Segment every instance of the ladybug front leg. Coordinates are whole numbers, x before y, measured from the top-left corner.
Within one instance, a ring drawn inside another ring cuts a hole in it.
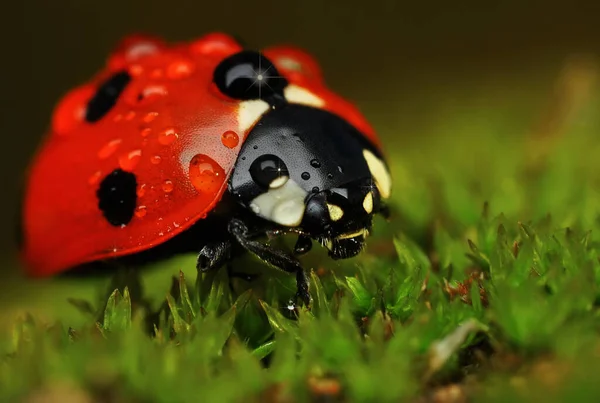
[[[248,236],[248,228],[243,222],[237,219],[232,219],[228,227],[229,231],[240,245],[246,250],[256,256],[264,262],[289,273],[295,273],[297,288],[296,298],[302,300],[307,307],[310,307],[312,299],[309,290],[309,282],[306,274],[299,261],[293,256],[282,251],[256,241],[250,240]]]
[[[203,247],[199,253],[197,259],[196,268],[202,272],[204,272],[221,267],[231,259],[232,245],[231,240],[225,240],[220,242],[208,244]]]

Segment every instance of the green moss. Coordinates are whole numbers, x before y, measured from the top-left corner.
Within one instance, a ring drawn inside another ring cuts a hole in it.
[[[51,298],[70,303],[70,311],[53,312],[58,322],[48,325],[48,315],[25,316],[1,335],[0,401],[18,401],[33,392],[57,394],[80,390],[90,395],[119,397],[136,401],[177,402],[308,401],[329,393],[341,401],[382,402],[438,395],[457,384],[460,392],[485,401],[589,401],[600,392],[600,351],[598,302],[600,298],[599,226],[600,178],[598,100],[593,98],[585,108],[579,109],[558,139],[540,139],[533,149],[548,149],[545,161],[533,163],[525,123],[487,105],[471,108],[467,113],[448,107],[428,130],[431,137],[402,146],[390,139],[390,159],[395,181],[392,222],[377,221],[376,233],[362,258],[334,263],[318,250],[304,261],[310,275],[314,303],[311,311],[287,306],[295,288],[291,276],[261,267],[250,258],[237,263],[240,270],[262,273],[253,283],[234,282],[232,291],[226,270],[195,276],[192,255],[157,264],[142,273],[131,273],[76,293],[78,285],[54,287]],[[105,290],[96,299],[88,290],[99,286]]]

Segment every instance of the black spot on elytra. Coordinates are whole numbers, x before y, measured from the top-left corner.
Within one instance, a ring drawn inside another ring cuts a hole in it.
[[[127,85],[131,81],[131,77],[125,70],[114,74],[99,86],[93,97],[88,101],[85,118],[86,121],[92,123],[98,121],[108,113],[116,103],[119,97]]]
[[[108,222],[115,226],[127,225],[133,217],[136,205],[137,193],[136,195],[137,181],[135,175],[120,169],[116,169],[106,176],[101,182],[97,191],[98,203],[99,208]]]

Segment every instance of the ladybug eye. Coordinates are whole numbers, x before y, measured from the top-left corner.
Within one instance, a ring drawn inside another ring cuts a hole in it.
[[[287,85],[287,80],[281,76],[275,67],[268,59],[258,52],[252,51],[242,51],[227,58],[220,63],[215,70],[213,79],[216,85],[223,94],[235,99],[244,100],[261,99],[276,94],[283,96],[283,90]]]
[[[85,121],[92,123],[98,121],[108,113],[116,103],[119,97],[127,85],[131,80],[131,76],[125,71],[121,71],[113,75],[100,85],[92,98],[88,102],[85,117]]]
[[[250,167],[250,174],[255,183],[264,188],[283,186],[289,177],[289,172],[286,165],[281,159],[274,155],[263,155],[255,160]]]

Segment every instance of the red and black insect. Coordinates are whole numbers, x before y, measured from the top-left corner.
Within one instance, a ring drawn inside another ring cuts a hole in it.
[[[49,135],[31,167],[23,204],[23,257],[30,275],[47,276],[93,262],[130,258],[138,261],[181,252],[198,251],[198,269],[209,270],[223,265],[240,252],[250,252],[271,265],[297,275],[298,295],[304,302],[310,301],[307,278],[296,256],[309,251],[313,239],[327,248],[332,259],[353,257],[361,251],[375,215],[385,211],[384,200],[390,197],[391,181],[375,132],[355,107],[325,87],[318,64],[307,54],[293,47],[273,47],[260,52],[245,49],[229,36],[213,33],[189,43],[170,46],[155,38],[139,36],[126,39],[109,59],[106,67],[92,80],[67,94],[56,108]],[[294,252],[281,251],[260,241],[267,234],[291,234],[299,235]]]

